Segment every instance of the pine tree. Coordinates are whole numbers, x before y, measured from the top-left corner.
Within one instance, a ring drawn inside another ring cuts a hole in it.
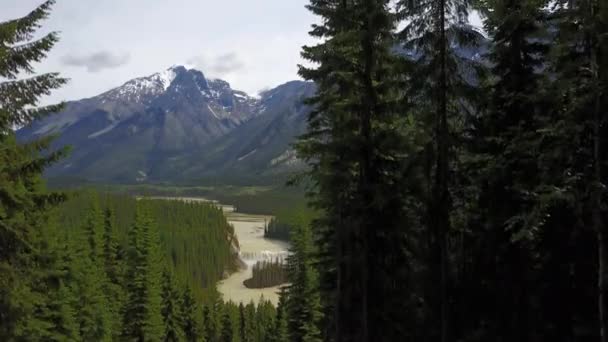
[[[439,325],[440,341],[445,342],[451,340],[449,304],[450,272],[452,268],[449,262],[449,236],[452,232],[453,199],[450,193],[455,182],[454,173],[457,147],[455,137],[459,137],[461,133],[456,131],[461,122],[465,121],[471,107],[476,107],[471,95],[472,81],[466,77],[472,78],[470,70],[474,69],[467,59],[459,56],[452,48],[453,46],[468,47],[475,46],[481,37],[467,23],[471,0],[434,0],[430,1],[404,0],[399,2],[401,14],[405,20],[406,25],[400,34],[413,65],[408,74],[408,89],[416,120],[421,123],[428,136],[425,148],[426,158],[425,176],[428,188],[427,193],[422,199],[426,202],[426,212],[423,222],[429,233],[431,273],[432,293],[427,293],[426,298],[434,308],[434,316],[427,324]]]
[[[111,315],[105,295],[103,291],[104,278],[101,271],[90,258],[92,252],[85,247],[87,239],[83,237],[80,244],[81,247],[73,246],[72,251],[77,257],[72,260],[75,274],[75,280],[73,283],[73,290],[76,294],[79,307],[77,314],[77,318],[79,325],[80,335],[83,340],[111,341]]]
[[[34,297],[35,309],[17,325],[13,336],[14,340],[41,340],[80,341],[80,337],[77,316],[77,297],[69,285],[76,280],[71,264],[71,250],[60,241],[55,220],[51,217],[47,224],[46,228],[36,240],[36,248],[38,252],[36,256],[36,264],[41,269],[33,273],[31,278],[27,279],[32,285],[20,288],[22,292],[15,292],[15,298],[28,301]]]
[[[223,313],[222,317],[221,322],[220,342],[233,342],[234,336],[234,331],[232,319],[228,310],[227,310]]]
[[[403,311],[395,299],[404,292],[395,285],[400,282],[391,276],[393,268],[407,265],[404,244],[405,233],[402,229],[404,201],[401,190],[404,138],[401,133],[402,119],[400,111],[403,93],[399,91],[402,81],[399,77],[400,59],[393,54],[395,42],[393,38],[397,17],[390,12],[389,1],[329,1],[313,0],[307,8],[320,17],[322,24],[314,25],[310,35],[323,41],[317,45],[303,48],[303,57],[319,66],[314,68],[300,67],[300,76],[317,84],[317,93],[309,102],[314,108],[308,122],[308,132],[302,136],[298,144],[299,156],[308,161],[311,170],[309,174],[316,187],[311,203],[324,214],[314,225],[315,239],[320,247],[320,267],[322,273],[324,312],[328,318],[326,330],[337,341],[354,341],[387,340],[399,338]]]
[[[114,229],[114,216],[113,212],[109,207],[104,210],[104,217],[102,243],[102,250],[101,261],[104,267],[105,274],[104,291],[108,304],[108,308],[111,318],[111,328],[113,340],[120,337],[122,316],[121,315],[122,305],[125,299],[125,295],[123,289],[123,268],[119,259],[119,252],[117,240]]]
[[[277,305],[277,310],[273,332],[270,341],[273,342],[286,342],[290,341],[289,337],[288,324],[288,320],[286,307],[287,293],[285,287],[281,287],[279,298],[279,301]]]
[[[314,266],[314,250],[312,246],[312,238],[309,227],[304,226],[295,226],[292,231],[292,235],[290,251],[291,253],[288,259],[288,278],[290,285],[286,286],[286,309],[288,320],[290,340],[298,342],[303,341],[321,341],[320,323],[322,318],[318,279],[318,274]]]
[[[107,281],[104,270],[101,266],[99,256],[99,239],[102,227],[102,219],[96,197],[91,201],[92,205],[88,210],[84,226],[77,232],[76,239],[72,240],[73,245],[70,250],[75,256],[72,260],[72,267],[76,278],[72,283],[73,290],[77,295],[78,308],[77,317],[81,338],[86,340],[107,341],[111,340],[111,331],[113,319],[108,300],[105,293]]]
[[[94,194],[91,194],[92,197],[91,206],[87,212],[87,217],[85,221],[85,225],[84,230],[86,234],[88,246],[89,256],[91,260],[95,265],[100,267],[104,266],[103,260],[101,259],[103,251],[102,238],[104,231],[104,219],[101,211],[98,197]]]
[[[589,226],[594,228],[597,242],[598,268],[597,301],[599,321],[599,334],[603,342],[608,341],[608,268],[608,235],[604,224],[606,193],[605,188],[607,151],[605,137],[608,132],[606,123],[608,119],[604,109],[608,101],[606,94],[608,78],[608,61],[606,47],[608,31],[608,6],[605,1],[595,0],[569,1],[561,0],[554,3],[554,22],[560,31],[553,49],[552,72],[556,74],[555,96],[559,101],[554,115],[548,116],[545,134],[552,144],[543,153],[547,181],[541,189],[542,198],[569,200],[572,207],[577,209],[581,227]]]
[[[204,335],[206,341],[218,341],[219,334],[221,330],[221,322],[218,322],[218,320],[220,313],[219,303],[214,303],[214,306],[209,305],[203,306],[203,315]]]
[[[180,303],[180,317],[181,327],[184,334],[185,340],[189,342],[193,342],[200,341],[202,336],[199,331],[198,324],[196,318],[195,318],[198,311],[197,308],[197,304],[192,296],[192,292],[189,287],[185,287],[182,293]]]
[[[39,307],[44,305],[44,297],[36,294],[32,288],[37,266],[32,259],[36,253],[34,240],[47,222],[46,213],[49,207],[64,199],[62,194],[46,192],[40,177],[46,167],[65,155],[65,150],[50,152],[40,156],[41,151],[47,151],[52,139],[48,137],[24,144],[18,143],[15,138],[14,128],[27,125],[36,119],[60,110],[60,105],[38,107],[41,97],[65,84],[67,80],[59,77],[56,73],[38,75],[23,79],[17,78],[24,73],[34,74],[32,64],[42,61],[58,40],[57,33],[52,32],[38,39],[34,38],[41,21],[47,18],[54,1],[47,1],[25,17],[0,23],[0,76],[3,80],[0,85],[0,340],[10,340],[15,337],[17,327],[26,323]],[[28,339],[27,335],[20,337]]]
[[[117,285],[121,285],[120,277],[121,277],[120,267],[118,259],[118,244],[114,228],[114,211],[110,208],[106,208],[104,211],[104,219],[103,240],[102,247],[103,261],[105,268],[106,276],[111,283]]]
[[[160,291],[160,285],[157,271],[162,262],[158,258],[159,243],[157,230],[142,204],[138,209],[134,223],[129,233],[128,270],[128,275],[126,281],[127,300],[124,311],[122,338],[132,340],[141,341],[160,340],[163,333],[162,326]]]
[[[245,333],[246,325],[246,319],[245,308],[242,302],[240,302],[238,307],[239,313],[239,332],[240,340],[243,341],[246,339],[246,331]]]
[[[256,341],[271,341],[274,331],[274,322],[277,316],[276,310],[273,304],[268,299],[267,301],[262,295],[257,307],[255,323],[257,323],[255,328],[256,332]]]
[[[162,341],[168,342],[171,341],[175,342],[181,340],[182,334],[178,313],[178,294],[175,288],[173,279],[169,271],[165,269],[162,276],[162,303],[161,312],[163,320],[164,330]]]
[[[256,309],[255,305],[253,301],[246,305],[243,311],[243,326],[241,342],[254,342],[257,334],[256,327]]]
[[[486,298],[480,301],[480,318],[471,313],[471,321],[477,321],[483,317],[490,317],[484,331],[488,337],[510,340],[528,340],[541,324],[534,324],[530,295],[535,290],[530,280],[535,267],[536,221],[529,219],[534,215],[535,189],[542,181],[537,156],[541,113],[549,108],[543,88],[549,37],[546,31],[546,16],[543,10],[546,1],[529,0],[523,1],[501,0],[485,1],[482,12],[484,16],[484,27],[492,42],[487,56],[489,67],[480,87],[484,96],[477,116],[472,126],[472,140],[469,150],[473,156],[469,174],[476,178],[473,182],[477,187],[478,199],[471,215],[476,221],[468,222],[475,234],[472,239],[479,239],[484,243],[470,242],[470,246],[480,246],[480,253],[484,255],[492,254],[493,258],[475,258],[469,267],[480,271],[476,285],[465,285],[472,291],[467,299]],[[461,311],[470,313],[470,308],[463,307]]]

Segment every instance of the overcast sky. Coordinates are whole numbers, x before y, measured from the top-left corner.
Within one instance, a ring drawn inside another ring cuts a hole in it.
[[[185,65],[202,71],[207,77],[223,79],[231,83],[232,87],[254,95],[263,90],[297,78],[297,64],[302,63],[300,52],[302,45],[315,43],[308,35],[311,24],[318,20],[304,7],[308,0],[58,0],[50,16],[39,32],[59,31],[61,40],[51,52],[48,58],[35,69],[39,72],[59,71],[63,76],[71,79],[70,83],[42,102],[47,103],[65,100],[74,100],[97,95],[136,77],[146,76],[163,70],[173,65]],[[24,16],[44,0],[0,0],[0,21]]]
[[[58,0],[49,19],[43,25],[41,32],[60,31],[61,40],[43,63],[36,68],[38,72],[58,71],[71,82],[44,102],[73,100],[96,95],[136,77],[145,76],[165,69],[175,64],[188,65],[204,72],[207,77],[226,79],[236,89],[243,90],[253,95],[259,91],[297,78],[297,65],[300,61],[300,46],[312,42],[307,33],[316,18],[305,9],[306,0]],[[0,21],[24,16],[44,0],[1,0]]]

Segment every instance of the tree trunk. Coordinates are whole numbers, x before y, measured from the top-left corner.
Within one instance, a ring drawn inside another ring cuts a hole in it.
[[[607,307],[606,303],[608,291],[608,274],[607,265],[608,243],[602,220],[602,199],[603,195],[602,170],[603,153],[602,146],[601,128],[603,119],[601,115],[600,91],[596,90],[594,107],[593,132],[593,154],[594,168],[593,172],[594,176],[593,193],[593,226],[597,234],[598,252],[598,311],[600,334],[600,342],[608,342],[608,326]],[[589,37],[588,44],[590,51],[590,60],[593,84],[596,89],[601,86],[599,74],[598,55],[599,44],[596,37]],[[589,5],[590,13],[590,20],[593,21],[597,15],[595,12],[597,4],[591,0]]]
[[[607,254],[608,243],[602,220],[602,199],[603,195],[602,172],[601,165],[602,161],[601,140],[601,130],[600,99],[598,94],[595,101],[594,138],[594,175],[593,226],[597,234],[598,252],[598,313],[600,325],[600,342],[608,342],[608,326],[607,307],[606,303],[608,291],[608,275],[607,264],[608,252]],[[594,58],[592,58],[592,65],[594,65],[594,77],[597,77],[597,65]]]
[[[436,191],[435,198],[437,201],[437,222],[438,242],[440,257],[440,320],[441,341],[446,342],[450,341],[449,334],[448,303],[448,265],[447,242],[447,235],[449,231],[449,213],[448,166],[449,140],[447,117],[447,41],[445,23],[446,0],[440,0],[439,9],[439,21],[438,26],[440,35],[439,42],[440,73],[439,78],[439,109],[436,121],[437,149]]]

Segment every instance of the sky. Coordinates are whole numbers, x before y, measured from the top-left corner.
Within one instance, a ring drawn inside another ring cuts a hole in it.
[[[228,81],[233,88],[255,95],[264,90],[298,78],[296,65],[305,63],[300,56],[301,46],[316,43],[308,34],[312,23],[319,21],[305,7],[309,0],[57,0],[49,18],[41,24],[40,35],[53,31],[60,32],[60,41],[43,62],[36,66],[36,73],[57,72],[71,80],[68,84],[43,100],[43,104],[91,97],[118,86],[133,78],[147,76],[175,65],[182,65],[200,70],[209,78],[219,78]],[[22,17],[41,4],[44,0],[1,0],[0,21]]]
[[[300,57],[301,46],[315,42],[307,35],[311,25],[317,19],[304,7],[308,0],[57,0],[49,18],[41,25],[40,35],[53,31],[60,31],[60,41],[44,61],[35,67],[37,72],[60,72],[62,76],[70,79],[70,83],[42,101],[47,103],[91,97],[122,84],[131,79],[152,74],[176,65],[183,65],[200,70],[209,78],[220,78],[229,82],[234,89],[242,90],[254,95],[261,91],[297,78],[297,65],[303,62]],[[25,15],[44,1],[40,0],[1,0],[0,22]]]

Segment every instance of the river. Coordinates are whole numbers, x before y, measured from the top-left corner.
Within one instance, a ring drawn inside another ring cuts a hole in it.
[[[252,289],[246,288],[243,284],[244,280],[251,278],[252,274],[251,268],[257,261],[268,260],[272,260],[286,257],[289,244],[283,241],[266,239],[264,237],[264,226],[272,216],[247,214],[235,212],[233,206],[215,202],[223,211],[228,221],[234,228],[235,234],[239,243],[239,255],[246,268],[242,268],[217,284],[218,289],[222,294],[225,301],[231,300],[233,302],[246,304],[252,301],[257,304],[262,296],[276,305],[278,302],[278,296],[279,286],[260,289]],[[210,202],[206,199],[194,197],[155,197],[159,199],[201,202]]]
[[[271,216],[243,214],[225,211],[229,223],[233,225],[240,247],[239,255],[247,267],[232,274],[226,279],[222,281],[218,284],[218,289],[223,295],[225,300],[231,300],[237,303],[242,302],[246,304],[253,300],[256,304],[262,295],[276,305],[278,302],[278,286],[274,287],[259,289],[252,289],[246,288],[243,284],[244,280],[251,278],[252,274],[251,268],[257,261],[274,259],[278,257],[283,258],[287,255],[288,244],[283,241],[264,239],[264,224],[270,220]]]

